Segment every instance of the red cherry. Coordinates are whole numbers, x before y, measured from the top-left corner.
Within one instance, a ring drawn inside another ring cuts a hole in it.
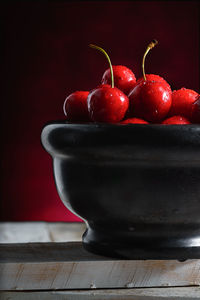
[[[106,57],[108,61],[110,67],[111,81],[111,87],[105,84],[93,90],[89,93],[87,101],[89,114],[92,120],[96,122],[104,122],[113,123],[120,122],[124,117],[129,105],[129,100],[127,96],[119,89],[114,87],[114,77],[112,65],[109,57],[105,50],[100,47],[96,46],[97,45],[90,44],[90,48],[91,47],[98,50],[103,53]]]
[[[129,95],[129,100],[130,104],[129,109],[129,115],[144,119],[150,122],[157,123],[164,119],[168,113],[171,106],[171,93],[164,83],[159,82],[151,81],[142,81],[133,89]]]
[[[145,74],[146,76],[146,80],[150,81],[154,81],[163,83],[169,90],[171,93],[171,88],[167,81],[162,77],[158,75],[152,74]],[[136,85],[145,80],[144,79],[142,76],[141,78],[140,78],[136,81]]]
[[[101,84],[96,87],[98,88],[102,88],[109,87],[110,89],[111,85],[109,84]]]
[[[186,118],[185,117],[176,115],[176,116],[171,117],[166,119],[161,123],[167,125],[174,124],[191,124],[189,120]]]
[[[107,84],[101,84],[99,85],[90,91],[90,93],[98,88],[103,88],[107,87],[111,88],[111,85]]]
[[[150,124],[148,122],[142,119],[136,118],[131,118],[124,120],[119,123],[123,124]]]
[[[192,106],[191,121],[193,123],[200,124],[200,94],[197,99],[193,104]]]
[[[121,90],[126,94],[128,94],[135,85],[136,81],[136,79],[134,73],[128,68],[124,66],[118,65],[117,66],[113,66],[114,79],[115,87],[119,88]],[[102,84],[111,84],[111,75],[110,68],[104,72],[102,79]]]
[[[78,121],[88,121],[90,120],[88,110],[87,103],[87,99],[89,92],[87,91],[76,91],[68,96],[65,100],[63,106],[64,113],[66,116],[68,121],[73,121],[71,122]]]
[[[129,117],[133,116],[144,119],[150,122],[156,123],[160,121],[165,118],[171,106],[171,90],[168,85],[160,76],[151,74],[148,75],[148,78],[154,79],[152,80],[147,79],[147,75],[145,73],[145,59],[148,52],[158,44],[157,40],[153,40],[148,46],[144,54],[142,62],[143,77],[136,85],[134,89],[130,92],[129,97],[130,104],[128,113]]]
[[[127,96],[121,91],[117,88],[105,87],[100,87],[102,88],[97,88],[92,91],[88,96],[87,103],[88,101],[88,108],[89,114],[92,120],[96,122],[101,122],[114,123],[119,122],[123,119],[128,108],[129,102],[129,100]]]
[[[198,97],[198,92],[197,94],[194,90],[183,88],[181,88],[181,89],[173,91],[172,96],[172,101],[171,110],[170,108],[169,116],[180,115],[184,116],[189,119],[191,118],[192,108],[192,104],[196,101]]]

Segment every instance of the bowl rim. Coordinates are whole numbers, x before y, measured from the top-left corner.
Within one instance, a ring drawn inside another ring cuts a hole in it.
[[[137,127],[146,128],[144,127],[151,128],[200,128],[200,124],[193,124],[195,123],[187,124],[162,124],[158,123],[140,124],[128,124],[114,123],[94,122],[70,122],[66,120],[62,119],[57,119],[59,120],[51,120],[45,123],[45,124],[43,127],[43,128],[49,125],[63,125],[67,127],[67,125],[69,125],[73,127],[80,126],[84,127],[101,128],[118,128],[116,127],[125,128],[130,128]]]

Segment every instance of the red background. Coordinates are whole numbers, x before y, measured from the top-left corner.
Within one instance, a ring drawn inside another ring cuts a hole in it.
[[[2,83],[1,114],[2,142],[1,149],[1,220],[17,221],[22,220],[73,221],[79,220],[64,207],[57,194],[53,178],[51,158],[43,149],[40,142],[41,129],[48,120],[64,119],[62,108],[65,97],[75,90],[88,90],[94,88],[99,82],[104,71],[108,66],[103,56],[87,46],[90,42],[105,48],[111,56],[112,63],[125,65],[132,69],[137,77],[141,76],[141,59],[147,44],[155,37],[160,43],[149,55],[146,61],[146,72],[162,75],[171,85],[173,89],[184,87],[193,89],[199,92],[199,5],[197,1],[106,1],[36,2],[13,2],[0,4],[3,39]]]

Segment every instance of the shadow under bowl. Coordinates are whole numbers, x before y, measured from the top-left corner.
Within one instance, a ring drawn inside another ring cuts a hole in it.
[[[66,207],[86,222],[87,229],[83,236],[83,246],[89,251],[98,254],[115,258],[130,259],[174,259],[183,260],[191,258],[200,258],[200,125],[150,125],[140,124],[124,125],[96,124],[92,123],[82,124],[72,124],[64,121],[48,123],[42,131],[42,143],[47,152],[51,154],[53,162],[54,177],[59,195]]]

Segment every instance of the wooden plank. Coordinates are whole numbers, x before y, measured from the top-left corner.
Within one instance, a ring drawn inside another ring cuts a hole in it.
[[[86,300],[90,299],[97,300],[101,300],[105,299],[110,300],[179,300],[195,300],[200,299],[200,287],[184,287],[182,288],[179,287],[175,288],[157,288],[135,289],[130,289],[100,290],[93,290],[55,291],[45,291],[35,292],[31,291],[27,292],[0,292],[0,300],[37,300]]]
[[[4,222],[0,224],[0,243],[17,243],[40,242],[60,242],[77,241],[81,241],[84,230],[85,231],[86,227],[85,223],[75,222],[71,223],[61,222]]]
[[[84,250],[81,243],[46,243],[37,244],[34,243],[30,244],[4,244],[0,245],[0,290],[23,290],[73,289],[112,288],[154,287],[175,286],[185,286],[200,285],[200,260],[188,260],[184,262],[173,260],[163,261],[165,260],[114,260],[91,254]]]
[[[51,242],[51,240],[46,223],[44,222],[3,222],[5,223],[0,223],[0,243],[6,243],[35,242],[39,241],[42,242]]]
[[[0,263],[12,262],[16,263],[17,262],[21,263],[28,262],[40,262],[44,263],[49,261],[54,262],[60,261],[61,262],[68,261],[72,262],[83,261],[109,260],[109,258],[104,257],[90,253],[84,249],[81,242],[69,242],[65,243],[16,243],[0,244]]]
[[[80,241],[82,240],[82,236],[85,230],[86,230],[86,226],[85,223],[76,222],[70,223],[58,222],[60,223],[46,223],[47,228],[52,242],[66,242],[70,241],[71,242],[76,241]]]

